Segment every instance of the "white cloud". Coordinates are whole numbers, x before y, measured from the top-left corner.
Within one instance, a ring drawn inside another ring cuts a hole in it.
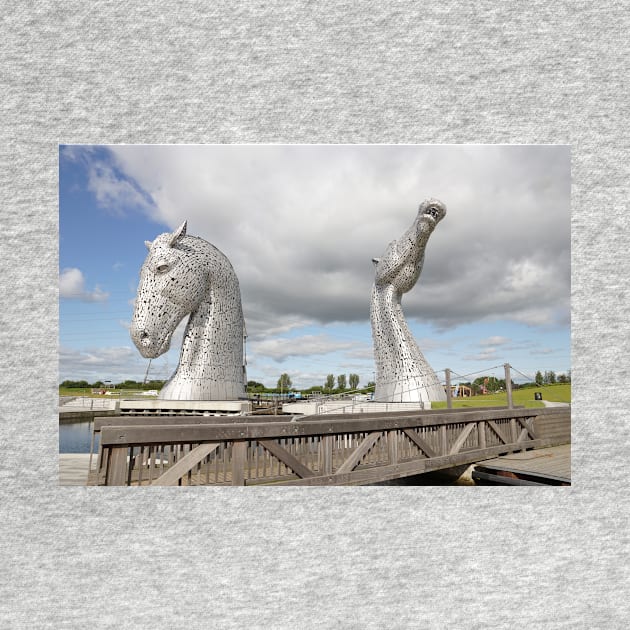
[[[90,164],[88,176],[88,188],[95,196],[100,205],[118,214],[122,213],[122,208],[127,207],[147,208],[151,205],[149,200],[135,184],[127,178],[121,177],[112,166],[102,161],[95,161]]]
[[[116,169],[128,176],[156,204],[147,209],[154,218],[174,228],[187,218],[190,234],[201,236],[219,247],[231,260],[239,277],[249,332],[264,328],[271,320],[279,330],[296,320],[321,323],[364,321],[368,315],[373,272],[371,258],[378,255],[413,222],[419,202],[432,195],[445,201],[449,212],[429,242],[423,273],[415,289],[403,298],[405,314],[445,329],[463,323],[499,318],[535,325],[551,325],[565,319],[569,310],[570,256],[569,199],[570,182],[568,149],[563,147],[274,146],[210,146],[113,146]],[[107,192],[112,179],[104,169],[99,180]],[[116,187],[107,195],[126,194]]]
[[[553,348],[543,347],[545,348],[536,349],[532,350],[531,353],[533,355],[547,355],[552,354],[556,352]]]
[[[464,356],[463,359],[469,361],[490,361],[499,360],[500,356],[497,353],[497,348],[489,348],[477,354]]]
[[[61,298],[71,299],[75,299],[87,302],[103,302],[108,299],[109,293],[102,291],[97,285],[90,291],[85,288],[85,279],[80,269],[76,268],[66,268],[62,270],[59,279],[59,294]]]
[[[306,335],[295,338],[271,338],[251,344],[251,352],[254,356],[261,355],[272,359],[278,362],[282,362],[290,357],[305,356],[324,355],[333,352],[350,349],[356,345],[352,342],[346,342],[336,339],[323,335]]]
[[[373,360],[374,352],[372,345],[366,346],[365,344],[364,347],[357,347],[356,349],[345,352],[345,356],[350,359],[357,359],[369,361],[371,362]]]
[[[130,377],[130,371],[140,378],[147,363],[140,356],[135,349],[129,346],[119,347],[88,348],[83,350],[61,347],[59,354],[59,365],[60,381],[67,380],[83,379],[93,382],[99,380],[110,380],[114,382],[120,382]]]
[[[484,346],[491,346],[504,345],[510,342],[508,338],[500,336],[492,336],[485,339],[480,340],[477,345]]]

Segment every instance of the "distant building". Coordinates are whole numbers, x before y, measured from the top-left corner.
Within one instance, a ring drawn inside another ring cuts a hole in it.
[[[451,393],[453,397],[470,397],[473,395],[473,391],[469,386],[461,385],[451,385]]]

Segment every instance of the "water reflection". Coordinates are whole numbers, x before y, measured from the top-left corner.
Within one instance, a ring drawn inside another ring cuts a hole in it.
[[[59,423],[59,453],[89,453],[92,433],[93,422],[89,420],[79,422],[65,423]],[[98,448],[99,435],[95,436],[95,452]]]

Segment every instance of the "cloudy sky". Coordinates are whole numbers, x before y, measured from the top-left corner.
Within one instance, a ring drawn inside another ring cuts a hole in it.
[[[403,308],[419,346],[440,378],[447,367],[466,381],[482,374],[502,375],[505,361],[529,377],[537,370],[565,373],[570,369],[570,160],[569,147],[539,146],[256,145],[152,146],[60,146],[60,379],[110,380],[143,379],[148,365],[132,344],[128,332],[140,267],[147,253],[144,243],[188,220],[188,233],[209,240],[229,257],[239,278],[248,335],[248,378],[274,387],[280,374],[287,371],[297,388],[323,384],[327,374],[359,374],[362,386],[374,378],[369,309],[374,274],[372,261],[409,227],[423,198],[436,197],[447,205],[447,214],[428,242],[423,272],[414,289],[403,297]],[[177,365],[183,322],[168,354],[152,361],[148,378],[168,378]]]

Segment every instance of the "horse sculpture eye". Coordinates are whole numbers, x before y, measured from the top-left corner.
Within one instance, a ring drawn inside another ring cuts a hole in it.
[[[156,272],[159,273],[164,273],[169,269],[169,265],[165,264],[161,264],[156,267]]]

